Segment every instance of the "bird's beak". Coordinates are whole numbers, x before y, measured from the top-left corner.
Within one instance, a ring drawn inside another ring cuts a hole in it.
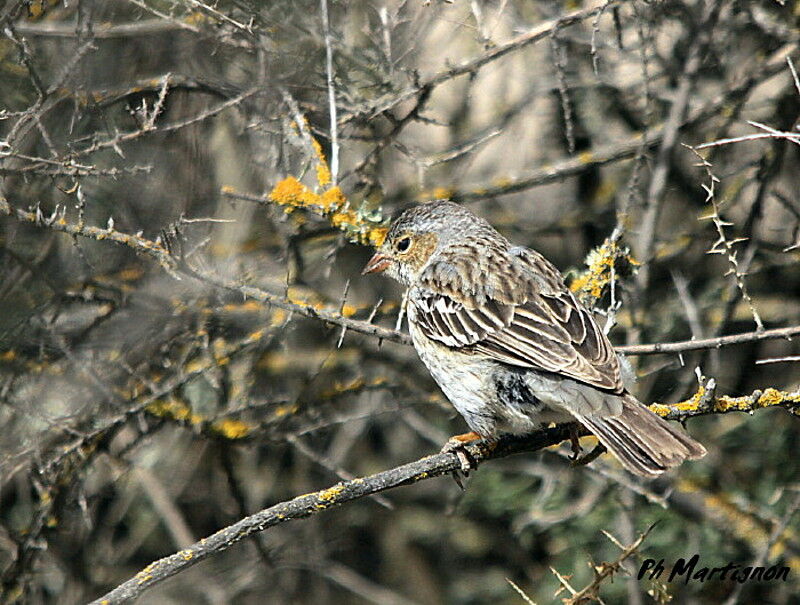
[[[379,273],[384,271],[391,265],[391,259],[381,252],[377,252],[370,259],[362,271],[362,275],[374,273]]]

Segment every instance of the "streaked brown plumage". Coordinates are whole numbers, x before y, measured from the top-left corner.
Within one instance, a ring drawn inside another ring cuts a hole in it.
[[[619,361],[610,343],[593,318],[565,286],[558,270],[538,252],[511,244],[486,222],[455,203],[442,200],[411,207],[395,219],[382,246],[365,268],[364,273],[384,271],[408,287],[408,317],[412,339],[423,362],[474,433],[488,439],[502,431],[525,432],[551,422],[580,421],[631,471],[652,478],[687,459],[697,459],[707,453],[701,444],[651,412],[624,389]]]

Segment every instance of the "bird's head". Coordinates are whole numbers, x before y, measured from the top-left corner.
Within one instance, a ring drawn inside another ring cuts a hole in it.
[[[463,244],[465,235],[479,233],[487,230],[496,233],[485,221],[454,202],[443,200],[439,200],[417,205],[403,211],[393,219],[384,242],[365,267],[361,274],[378,273],[384,272],[407,286],[416,282],[420,274],[448,248]]]

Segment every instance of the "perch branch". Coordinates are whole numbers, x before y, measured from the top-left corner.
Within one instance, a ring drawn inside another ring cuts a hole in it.
[[[394,488],[454,472],[462,467],[457,454],[452,452],[427,456],[413,462],[365,477],[340,482],[324,490],[303,495],[262,510],[241,520],[182,550],[150,564],[133,577],[92,603],[92,605],[113,605],[131,600],[162,581],[256,533],[285,522],[310,516],[341,505]],[[787,393],[768,388],[744,397],[713,396],[714,383],[710,380],[689,401],[669,406],[654,404],[651,408],[662,416],[676,420],[714,413],[749,412],[766,407],[785,407],[791,411],[800,405],[800,391]],[[467,451],[476,463],[505,457],[517,453],[537,451],[560,443],[570,438],[570,425],[561,425],[525,435],[502,435],[492,446],[482,442],[466,445]]]

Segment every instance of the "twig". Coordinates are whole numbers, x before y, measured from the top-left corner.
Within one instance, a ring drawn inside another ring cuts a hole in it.
[[[579,153],[577,157],[564,160],[537,170],[518,178],[504,179],[502,184],[493,186],[475,185],[454,190],[452,197],[463,202],[477,201],[518,192],[580,174],[591,168],[635,157],[640,162],[646,149],[662,144],[665,134],[665,124],[650,126],[649,109],[648,111],[648,127],[644,133],[635,133],[629,138],[619,143],[607,145],[594,150]],[[744,96],[757,84],[765,81],[784,69],[782,57],[788,52],[794,52],[797,46],[793,44],[776,52],[747,78],[730,88],[692,112],[680,128],[695,127],[707,121],[719,112],[721,108]],[[638,178],[637,172],[629,188],[629,199]],[[651,105],[649,87],[645,84],[648,107]],[[775,56],[781,57],[779,62]]]
[[[348,481],[356,478],[353,474],[340,467],[328,458],[316,452],[296,435],[290,434],[286,436],[286,440],[296,448],[298,452],[338,477],[339,479]],[[394,510],[394,506],[389,500],[382,496],[377,494],[372,494],[369,497],[385,508],[390,510]]]
[[[149,565],[133,577],[105,595],[94,601],[92,605],[113,605],[132,600],[162,581],[215,554],[226,550],[234,544],[255,533],[289,521],[307,517],[358,499],[397,487],[448,474],[461,467],[456,453],[444,453],[422,458],[414,462],[366,477],[341,482],[326,489],[294,498],[258,512],[241,520],[182,550]],[[467,446],[470,454],[476,462],[499,458],[526,451],[535,451],[558,443],[570,437],[568,427],[555,427],[525,436],[511,436],[502,438],[491,452],[480,443]]]
[[[800,493],[797,493],[780,522],[774,528],[767,543],[761,551],[755,558],[751,567],[760,567],[768,558],[769,554],[773,547],[780,539],[783,534],[786,530],[793,516],[800,508]],[[738,583],[734,589],[726,600],[723,605],[735,605],[738,601],[744,587],[744,583]]]
[[[223,551],[244,538],[273,526],[292,520],[307,517],[340,505],[397,487],[448,474],[462,467],[457,453],[440,453],[385,471],[366,477],[343,481],[327,489],[297,497],[248,516],[179,552],[148,565],[136,575],[96,601],[92,605],[112,605],[134,599],[158,583],[215,554]],[[670,412],[662,415],[671,419],[681,420],[710,413],[747,412],[773,405],[797,406],[800,401],[800,393],[782,394],[789,398],[780,402],[775,390],[758,391],[744,398],[706,397],[706,391],[701,388],[695,405],[651,406],[656,412]],[[502,435],[491,447],[483,442],[466,445],[469,455],[477,463],[500,458],[519,453],[537,451],[569,439],[571,434],[569,425],[561,425],[525,435]],[[713,388],[707,391],[713,395]],[[713,399],[713,404],[705,405]],[[580,594],[572,589],[572,594]]]
[[[637,345],[630,345],[615,347],[616,352],[628,355],[644,355],[676,353],[706,349],[716,349],[720,347],[772,339],[784,338],[789,340],[793,336],[800,334],[800,326],[793,326],[789,327],[760,331],[755,331],[724,336],[704,339]]]
[[[323,24],[323,30],[326,52],[326,78],[328,93],[330,124],[331,157],[330,166],[331,178],[333,186],[337,184],[339,160],[338,125],[334,77],[333,54],[328,7],[327,0],[320,0]]]
[[[149,240],[137,234],[133,235],[110,229],[106,229],[66,222],[60,214],[45,217],[41,212],[27,211],[12,207],[6,202],[0,210],[13,216],[16,220],[72,235],[126,246],[155,260],[169,273],[186,275],[217,286],[237,292],[245,297],[269,304],[288,311],[343,327],[356,332],[397,343],[411,345],[411,339],[408,334],[361,320],[344,317],[331,310],[292,302],[287,299],[258,288],[233,282],[207,271],[181,266],[159,242]],[[644,355],[678,353],[781,338],[789,339],[800,332],[800,325],[736,334],[712,338],[671,342],[620,346],[614,348],[618,353],[629,355]]]
[[[736,137],[721,139],[699,145],[693,148],[698,150],[727,145],[730,144],[750,141],[762,139],[770,139],[783,138],[795,143],[800,144],[800,133],[773,131],[772,132],[747,135]]]
[[[709,43],[723,3],[723,0],[705,0],[704,5],[704,13],[698,28],[699,33],[694,39],[690,48],[679,79],[674,101],[671,106],[664,127],[663,139],[659,148],[647,193],[644,213],[641,223],[638,244],[638,257],[645,262],[637,274],[637,283],[643,292],[649,283],[651,264],[656,237],[658,220],[660,216],[674,149],[678,141],[678,132],[683,125],[695,79],[699,74],[705,50]]]
[[[357,119],[368,119],[376,116],[419,94],[426,89],[432,89],[458,76],[475,73],[484,66],[504,56],[550,36],[552,30],[572,25],[594,16],[601,8],[591,8],[574,11],[560,17],[543,22],[530,30],[516,37],[504,44],[497,45],[478,57],[441,71],[429,78],[420,81],[400,92],[364,107],[358,108],[340,119],[340,126]],[[628,0],[611,0],[603,8],[620,4]]]
[[[419,605],[416,601],[380,585],[357,573],[352,569],[337,561],[326,560],[320,563],[318,571],[324,577],[360,597],[365,601],[381,605]]]
[[[622,551],[615,561],[611,563],[604,562],[597,566],[591,565],[594,572],[594,577],[591,582],[579,591],[572,592],[571,597],[564,599],[565,605],[578,605],[583,603],[587,603],[599,600],[598,592],[600,587],[605,580],[611,577],[622,569],[622,563],[635,553],[636,553],[643,542],[655,525],[655,523],[646,530],[631,544],[624,546],[609,533],[603,530],[603,532],[615,545],[619,547]]]
[[[227,15],[204,3],[197,0],[181,0],[191,6],[198,8],[212,17],[221,22],[225,22],[242,31],[251,34],[253,33],[251,27],[238,22],[231,18]]]
[[[195,33],[199,33],[198,29],[184,22],[170,20],[167,15],[162,18],[146,19],[130,23],[117,24],[103,23],[93,23],[93,38],[98,39],[108,39],[150,35],[170,32],[182,29],[186,29]],[[15,30],[24,35],[50,37],[60,37],[73,38],[77,37],[75,23],[40,21],[38,22],[23,22],[15,24]]]
[[[161,12],[150,6],[142,0],[126,0],[136,6],[153,14],[163,20],[176,26],[176,27],[190,31],[194,33],[200,33],[201,30],[195,26]]]
[[[565,129],[565,135],[569,155],[573,155],[575,151],[575,146],[574,125],[572,104],[570,99],[566,75],[566,69],[567,57],[566,52],[558,37],[558,27],[552,29],[550,37],[551,47],[551,52],[556,73],[558,93],[560,100]]]
[[[521,588],[510,579],[506,577],[506,580],[509,584],[520,596],[524,600],[527,605],[536,605],[524,592]]]
[[[798,94],[800,94],[800,78],[798,78],[798,74],[796,70],[793,61],[789,55],[786,59],[793,78],[794,83],[797,90]]]
[[[478,201],[525,190],[580,174],[591,168],[634,157],[644,148],[653,147],[661,141],[663,136],[663,129],[654,129],[643,136],[637,133],[621,143],[607,145],[593,150],[581,152],[577,155],[531,172],[524,176],[513,179],[507,179],[501,184],[490,186],[472,186],[453,192],[453,198],[463,202]]]
[[[166,124],[153,129],[141,129],[117,134],[113,137],[96,143],[88,147],[72,153],[71,157],[78,157],[87,155],[103,149],[111,148],[118,150],[119,144],[136,139],[145,134],[172,132],[205,120],[214,116],[229,108],[237,105],[243,101],[261,91],[261,87],[257,86],[247,90],[236,96],[188,119]]]
[[[759,359],[755,361],[755,365],[769,364],[773,363],[796,362],[800,362],[800,356],[796,355],[791,355],[775,358],[769,358]]]
[[[740,238],[729,240],[725,232],[725,227],[732,224],[724,221],[720,215],[720,205],[716,198],[716,185],[719,181],[711,171],[712,165],[695,149],[690,146],[684,145],[689,149],[699,158],[701,167],[705,170],[709,180],[708,184],[701,184],[706,193],[706,202],[712,206],[713,212],[709,218],[713,221],[718,237],[707,253],[725,255],[730,265],[730,269],[726,274],[732,274],[742,297],[748,305],[759,332],[764,330],[764,325],[748,291],[744,280],[746,269],[741,269],[734,246],[744,240]]]

